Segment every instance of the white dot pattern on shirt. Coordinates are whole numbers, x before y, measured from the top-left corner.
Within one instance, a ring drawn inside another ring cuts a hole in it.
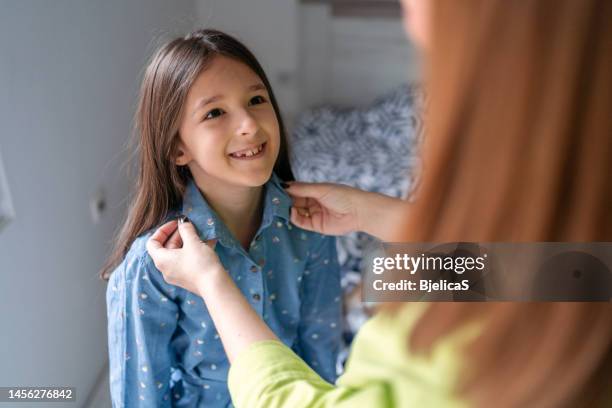
[[[261,234],[261,238],[267,238],[274,243],[286,242],[290,242],[296,238],[303,240],[306,240],[313,237],[312,236],[302,232],[298,229],[293,235],[289,234],[286,230],[282,231],[283,226],[287,226],[288,231],[292,229],[290,224],[277,221],[273,221],[272,228],[274,225],[280,230],[268,230],[271,232],[275,232],[279,235],[268,234],[270,235]],[[140,300],[146,301],[150,296],[154,296],[150,299],[159,299],[160,302],[165,303],[169,302],[169,299],[165,296],[156,295],[154,292],[148,294],[144,292],[137,291],[137,298],[142,308],[135,309],[142,315],[147,314],[152,316],[155,315],[154,310],[150,309],[151,304],[148,302],[140,302]],[[309,250],[305,252],[298,252],[300,258],[294,256],[291,258],[285,260],[283,265],[292,268],[296,268],[290,264],[291,260],[296,264],[302,262],[304,262],[307,266],[309,258],[315,259],[321,256],[317,253],[311,255]],[[267,304],[271,306],[264,306],[265,310],[269,307],[272,314],[276,314],[281,307],[287,306],[283,297],[278,298],[278,292],[267,293],[269,302],[277,302],[272,307],[272,303]],[[261,251],[251,252],[253,255],[252,261],[257,262],[262,267],[257,271],[262,273],[264,264],[262,256],[269,256],[265,243],[265,239],[261,240],[262,245]],[[276,286],[260,287],[257,284],[253,287],[249,288],[251,294],[256,295],[257,293],[258,299],[256,300],[265,299],[266,293],[269,289],[280,289]],[[279,311],[283,315],[288,315],[288,317],[284,318],[285,324],[296,325],[299,320],[295,320],[297,316],[292,308],[287,308],[291,310],[283,309]],[[161,393],[168,390],[167,384],[158,381],[150,383],[141,381],[137,383],[144,390],[149,384],[151,389],[157,387]],[[202,345],[206,342],[201,338],[196,338],[191,354],[198,357],[203,355],[203,348],[197,347]],[[246,283],[258,282],[256,276],[261,276],[261,274],[244,274],[246,269],[238,272],[242,273],[245,278]],[[166,288],[167,292],[172,300],[175,301],[180,300],[181,296],[174,294],[176,288]],[[316,322],[320,324],[325,324],[333,329],[337,327],[336,321],[331,322],[320,319],[316,319]],[[193,306],[199,301],[197,300],[191,299],[188,295],[182,298],[186,305]],[[320,339],[320,333],[325,333],[325,329],[321,328],[322,332],[309,334],[310,338],[315,341]],[[294,282],[302,282],[302,277],[299,273],[300,266],[294,278]],[[214,339],[219,340],[220,338],[218,333],[216,333],[212,329],[212,333],[208,332],[205,336],[209,336],[213,334]],[[268,270],[265,276],[271,279],[275,278],[273,270]],[[209,366],[211,370],[217,370],[220,368],[215,364],[210,364]],[[266,321],[270,315],[268,313],[261,311],[263,317]],[[302,271],[302,275],[308,275],[312,273],[307,269]],[[201,321],[201,326],[203,329],[207,329],[207,325],[205,321]],[[165,321],[159,322],[159,326],[163,328],[168,323]],[[275,260],[270,258],[268,266],[275,265]],[[325,259],[320,263],[326,265],[330,263],[329,259]],[[142,366],[142,371],[146,373],[149,368],[146,366]],[[149,276],[145,274],[141,279],[149,281]],[[236,272],[236,280],[240,280],[242,276]],[[207,220],[210,225],[214,224],[213,219],[211,218]],[[253,248],[258,249],[258,245],[254,245],[254,241],[250,244]],[[212,387],[205,383],[204,389],[208,389]],[[180,394],[174,394],[174,398],[180,398]],[[120,290],[115,285],[113,291]],[[338,302],[340,297],[336,297],[334,301]],[[318,363],[315,361],[310,365],[314,366]],[[176,313],[176,318],[179,319],[179,313]],[[185,311],[186,318],[190,314]],[[246,287],[243,286],[243,290],[247,290],[248,286]],[[261,301],[260,305],[265,305],[265,303]],[[130,358],[126,353],[126,360]],[[272,312],[274,308],[278,308],[273,313]],[[155,275],[150,275],[152,280]],[[220,398],[222,394],[216,394]],[[275,321],[273,316],[271,322]],[[167,311],[167,306],[163,306]],[[139,343],[138,338],[135,343]],[[164,395],[167,399],[168,394]],[[196,318],[195,322],[200,319]],[[138,347],[142,350],[142,346]],[[306,244],[298,244],[301,245],[308,245]],[[291,236],[294,238],[287,238]],[[256,260],[261,259],[260,262]],[[171,306],[175,305],[173,302]],[[179,311],[181,306],[179,304]]]

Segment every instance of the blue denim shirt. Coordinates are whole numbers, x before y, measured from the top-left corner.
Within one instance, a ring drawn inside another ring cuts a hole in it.
[[[109,343],[111,395],[114,407],[232,407],[226,383],[229,365],[220,339],[202,298],[182,288],[166,283],[144,247],[152,231],[135,240],[125,258],[112,274],[107,288],[108,336]],[[204,199],[193,181],[188,184],[183,200],[182,213],[189,216],[203,240],[219,239],[215,249],[221,261],[253,308],[285,344],[289,346],[326,380],[332,382],[336,379],[335,363],[341,343],[341,288],[334,238],[302,230],[289,222],[290,198],[279,185],[278,178],[274,175],[265,187],[262,223],[247,252],[237,241]]]

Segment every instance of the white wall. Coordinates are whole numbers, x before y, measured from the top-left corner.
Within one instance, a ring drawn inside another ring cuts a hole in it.
[[[217,28],[235,35],[251,48],[266,70],[278,99],[282,111],[289,125],[303,109],[327,103],[346,105],[363,105],[400,84],[421,79],[419,56],[415,49],[407,40],[399,17],[388,19],[332,18],[330,5],[323,2],[301,2],[297,0],[197,0],[199,26]]]
[[[408,41],[400,18],[362,18],[332,17],[330,4],[312,2],[301,5],[299,11],[300,21],[298,39],[300,105],[302,109],[323,104],[331,104],[347,106],[360,106],[370,103],[373,99],[403,83],[421,80],[420,56],[414,46]]]
[[[128,184],[119,168],[126,158],[122,150],[130,130],[141,70],[155,42],[151,38],[184,33],[193,27],[194,1],[140,0],[68,1],[2,0],[0,16],[0,147],[16,213],[15,219],[0,232],[0,386],[64,385],[77,387],[77,404],[53,404],[57,407],[81,407],[107,360],[105,301],[105,284],[97,278],[97,271],[103,262],[113,233],[123,213]],[[96,226],[90,217],[89,202],[100,186],[106,191],[109,209]]]
[[[385,80],[403,75],[403,67],[394,63],[371,67],[371,62],[384,57],[372,53],[367,67],[359,71],[359,47],[347,56],[341,54],[336,38],[344,38],[341,44],[351,43],[352,35],[364,29],[359,22],[322,22],[326,12],[318,9],[319,16],[305,13],[297,0],[87,0],[2,0],[0,16],[0,150],[17,217],[0,232],[0,386],[65,385],[77,387],[78,403],[54,406],[82,406],[99,375],[106,375],[107,348],[104,285],[96,275],[107,254],[111,238],[123,214],[128,185],[120,166],[127,160],[123,149],[129,133],[141,71],[152,49],[164,39],[203,26],[221,28],[241,38],[258,56],[269,76],[286,117],[291,118],[310,103],[342,101],[358,79],[372,97],[386,86]],[[109,207],[96,225],[92,220],[89,202],[103,189]],[[370,25],[372,35],[402,40],[396,23],[386,29]],[[348,99],[357,103],[364,99],[358,94]],[[304,51],[304,44],[317,55]],[[406,50],[398,43],[400,56]]]

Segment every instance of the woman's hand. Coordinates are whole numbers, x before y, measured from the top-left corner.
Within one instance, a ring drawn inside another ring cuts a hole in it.
[[[355,231],[362,231],[384,240],[391,240],[406,211],[406,202],[400,199],[361,190],[341,184],[292,182],[285,188],[287,193],[293,198],[293,206],[291,210],[291,221],[300,228],[328,235],[341,235]]]
[[[240,352],[256,342],[266,340],[279,340],[253,309],[223,267],[213,248],[215,243],[208,244],[201,241],[193,225],[185,218],[179,220],[177,229],[177,221],[168,222],[159,228],[147,242],[147,249],[155,264],[167,282],[184,288],[202,297],[222,342],[230,364]]]
[[[287,193],[293,198],[293,205],[291,209],[291,221],[301,228],[328,235],[340,235],[359,230],[360,226],[358,208],[360,199],[365,192],[345,185],[328,183],[311,183],[293,182],[286,189]]]
[[[196,294],[200,294],[202,286],[208,281],[227,273],[224,268],[214,250],[215,240],[205,243],[201,241],[192,223],[178,221],[171,221],[161,226],[150,238],[147,243],[147,249],[156,267],[161,271],[166,282],[186,289]]]

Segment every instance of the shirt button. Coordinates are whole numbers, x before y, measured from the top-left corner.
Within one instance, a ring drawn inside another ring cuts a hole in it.
[[[257,273],[259,269],[258,268],[257,266],[253,265],[250,267],[250,271],[254,273]]]
[[[261,298],[262,297],[258,294],[256,293],[252,295],[252,297],[255,301],[259,301]]]

